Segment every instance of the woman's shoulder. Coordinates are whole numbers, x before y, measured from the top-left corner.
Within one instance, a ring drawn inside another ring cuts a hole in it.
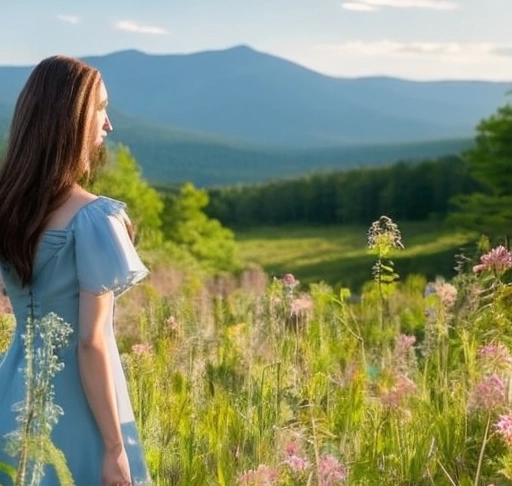
[[[88,219],[95,216],[120,214],[124,212],[126,205],[122,202],[106,196],[99,196],[80,188],[76,188],[71,193],[65,202],[50,215],[46,230],[62,230],[71,229],[77,221],[84,218]]]
[[[75,216],[79,215],[83,212],[87,213],[94,212],[99,212],[104,213],[108,215],[123,212],[126,208],[126,204],[119,200],[108,197],[109,196],[99,195],[91,199],[81,206],[77,211]]]

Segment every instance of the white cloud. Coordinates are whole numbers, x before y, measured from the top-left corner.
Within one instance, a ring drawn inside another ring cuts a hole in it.
[[[439,10],[451,10],[459,8],[459,4],[455,2],[447,0],[355,0],[357,1],[343,2],[341,7],[348,10],[367,11],[376,11],[385,8],[421,8]]]
[[[73,24],[77,24],[81,22],[81,18],[77,16],[67,15],[61,15],[63,14],[57,16],[57,18],[62,21]]]
[[[448,56],[452,58],[468,58],[485,54],[490,54],[497,53],[501,50],[505,49],[510,46],[500,46],[490,43],[484,43],[430,42],[402,42],[385,39],[380,41],[370,42],[366,42],[359,40],[355,40],[340,44],[325,44],[317,45],[318,49],[327,51],[333,54],[341,56],[348,55],[379,56],[384,55],[392,57],[405,56],[411,56],[415,57],[420,56],[433,57]]]
[[[379,10],[374,6],[372,6],[368,4],[362,3],[350,2],[346,2],[342,4],[342,8],[347,9],[345,10],[362,11],[374,11]]]
[[[143,34],[160,35],[168,35],[168,31],[162,28],[155,26],[141,25],[129,20],[120,21],[115,24],[116,29],[130,32],[135,33]]]
[[[284,57],[293,60],[316,71],[333,76],[352,77],[381,75],[420,80],[449,79],[475,79],[512,81],[512,43],[472,42],[447,42],[401,41],[388,38],[376,41],[366,41],[358,38],[347,42],[302,45],[299,50],[295,47],[280,54]]]

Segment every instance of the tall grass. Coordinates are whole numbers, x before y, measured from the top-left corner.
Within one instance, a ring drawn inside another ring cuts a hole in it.
[[[356,297],[347,289],[336,290],[321,281],[304,287],[291,273],[271,279],[253,269],[236,282],[233,276],[208,282],[190,278],[173,278],[172,290],[167,291],[162,271],[121,301],[117,330],[135,412],[156,486],[211,486],[266,485],[284,486],[383,485],[401,486],[506,485],[512,482],[512,342],[509,331],[512,319],[512,287],[508,282],[512,256],[506,249],[496,249],[482,257],[481,266],[473,270],[473,261],[460,259],[456,276],[449,281],[441,278],[429,280],[419,274],[387,282],[369,281]]]
[[[304,288],[291,274],[269,281],[261,292],[234,285],[182,287],[169,296],[148,289],[140,319],[141,327],[124,340],[123,351],[132,395],[151,470],[158,485],[357,485],[510,485],[512,433],[507,422],[511,408],[510,374],[512,362],[509,332],[512,315],[509,304],[512,293],[504,278],[512,264],[511,258],[498,276],[491,265],[476,274],[467,263],[450,282],[440,278],[430,282],[420,275],[412,275],[400,283],[392,279],[383,295],[381,282],[368,282],[356,299],[346,288],[338,292],[322,282]]]

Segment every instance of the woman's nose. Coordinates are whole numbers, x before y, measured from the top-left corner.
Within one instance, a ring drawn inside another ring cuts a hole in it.
[[[104,125],[103,126],[103,130],[107,132],[111,132],[113,129],[113,127],[107,114],[105,117]]]

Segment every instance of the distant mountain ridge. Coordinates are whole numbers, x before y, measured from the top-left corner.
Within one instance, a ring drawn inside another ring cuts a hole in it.
[[[275,174],[293,174],[276,166],[286,160],[288,169],[293,170],[291,161],[302,151],[308,150],[302,161],[308,161],[310,170],[323,167],[328,153],[329,167],[367,163],[388,163],[395,152],[402,159],[415,159],[423,152],[427,142],[445,140],[449,146],[467,145],[481,119],[488,116],[507,101],[505,94],[511,83],[476,81],[452,81],[418,82],[386,77],[338,78],[323,75],[286,60],[256,51],[246,45],[228,49],[179,55],[148,55],[135,50],[122,51],[103,56],[84,57],[85,61],[99,68],[108,87],[114,131],[111,138],[129,145],[146,172],[157,179],[166,174],[176,177],[175,168],[168,166],[179,162],[174,151],[187,159],[182,165],[189,177],[192,171],[214,171],[213,164],[238,174],[236,180],[244,181],[241,168],[249,160],[260,163],[271,172],[259,174],[258,179],[270,179]],[[0,132],[9,117],[16,98],[32,67],[0,66]],[[367,149],[376,146],[368,160],[362,160],[353,149],[356,144]],[[234,179],[229,175],[218,174],[215,182]],[[308,169],[306,162],[297,164],[303,170]],[[406,150],[393,151],[400,143]],[[349,153],[354,154],[351,164],[346,158]],[[337,146],[342,154],[336,163]],[[378,161],[379,149],[385,155]],[[443,144],[434,147],[442,151]]]
[[[212,135],[221,138],[239,139],[260,144],[290,147],[309,147],[358,143],[409,142],[472,136],[477,123],[507,101],[505,95],[511,83],[475,81],[452,81],[418,82],[385,77],[337,78],[323,75],[277,57],[256,51],[246,46],[238,46],[230,49],[182,55],[148,55],[132,49],[103,56],[85,57],[85,61],[100,69],[108,86],[112,107],[127,115],[154,123]],[[26,67],[0,67],[0,103],[12,104],[30,69]]]

